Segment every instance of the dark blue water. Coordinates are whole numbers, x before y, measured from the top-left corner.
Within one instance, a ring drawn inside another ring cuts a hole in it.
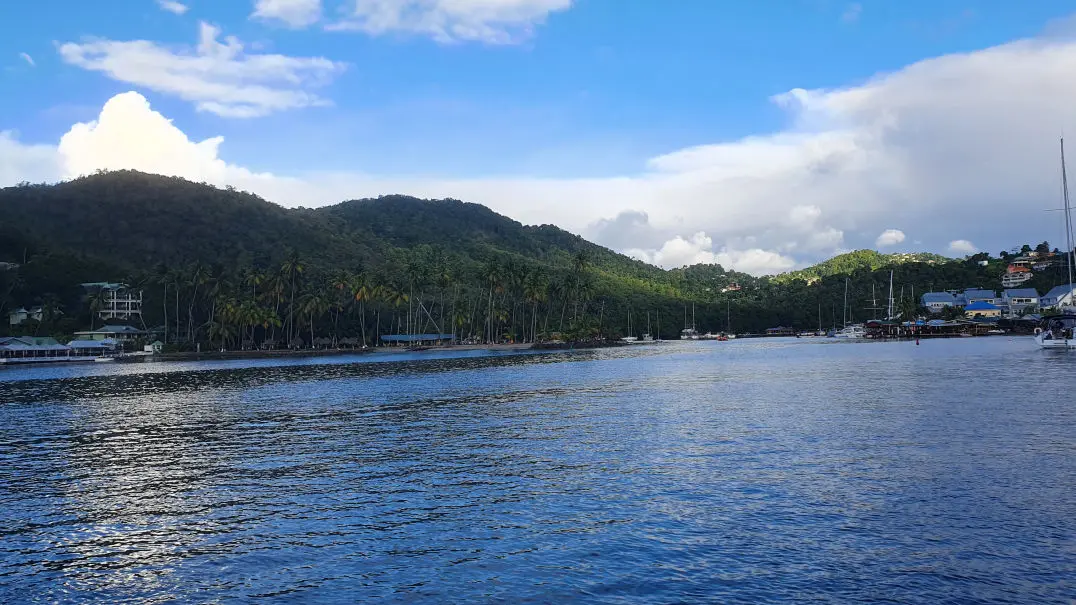
[[[508,356],[410,356],[310,361],[119,365],[0,370],[0,602],[488,602],[570,602],[638,603],[790,601],[964,603],[1070,603],[1076,589],[1076,354],[1038,351],[1028,339],[991,338],[911,343],[825,343],[806,339],[681,343],[567,354]]]

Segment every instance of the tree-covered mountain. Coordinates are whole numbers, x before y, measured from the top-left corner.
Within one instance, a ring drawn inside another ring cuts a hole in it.
[[[890,269],[894,270],[895,298],[908,315],[915,311],[915,296],[926,290],[979,286],[996,288],[1006,261],[982,255],[961,261],[923,254],[886,255],[862,249],[786,275],[756,278],[711,264],[664,270],[624,256],[551,225],[526,226],[479,205],[453,200],[421,200],[401,195],[351,201],[316,209],[286,209],[251,194],[137,171],[103,173],[54,185],[29,185],[0,189],[0,262],[18,265],[0,272],[0,311],[45,304],[62,308],[63,315],[31,329],[65,336],[90,324],[90,305],[79,282],[124,281],[145,291],[145,324],[167,327],[169,339],[188,347],[194,340],[231,346],[352,339],[373,344],[380,334],[442,330],[482,340],[528,340],[564,335],[619,335],[625,331],[630,309],[637,334],[649,315],[652,331],[666,338],[676,337],[693,305],[698,330],[758,331],[780,324],[806,329],[878,315],[869,299],[886,300]],[[1063,279],[1060,273],[1038,274],[1031,285],[1043,291]],[[848,311],[842,310],[847,281]]]

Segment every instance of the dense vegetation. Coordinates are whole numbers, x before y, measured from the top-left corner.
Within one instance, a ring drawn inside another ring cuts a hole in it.
[[[453,200],[429,201],[400,196],[350,201],[319,209],[285,209],[251,194],[170,178],[122,170],[53,185],[26,185],[0,190],[0,261],[19,265],[0,272],[0,313],[19,306],[43,305],[45,319],[15,329],[63,337],[91,325],[94,302],[77,284],[89,281],[122,281],[145,291],[143,324],[166,331],[168,341],[184,348],[198,342],[228,347],[376,344],[382,334],[448,332],[485,341],[622,335],[630,309],[636,334],[645,331],[648,314],[653,333],[675,338],[694,305],[698,330],[756,332],[779,324],[805,329],[840,324],[846,281],[851,319],[879,316],[881,309],[866,309],[873,292],[884,308],[890,268],[894,271],[896,305],[908,316],[916,312],[915,297],[925,290],[979,286],[995,289],[1006,262],[983,255],[956,261],[933,255],[885,255],[859,250],[794,273],[760,279],[709,264],[666,271],[623,256],[551,225],[525,226],[479,205]],[[1042,291],[1064,279],[1060,273],[1039,274],[1030,285]]]

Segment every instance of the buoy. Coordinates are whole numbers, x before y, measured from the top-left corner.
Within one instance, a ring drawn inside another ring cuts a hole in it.
[[[1037,335],[1041,334],[1042,330],[1040,327],[1036,327],[1034,330],[1034,334]]]

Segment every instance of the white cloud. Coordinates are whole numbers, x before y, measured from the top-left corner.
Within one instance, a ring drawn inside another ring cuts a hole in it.
[[[961,240],[955,240],[949,243],[948,249],[950,253],[957,254],[973,254],[978,251],[977,247],[971,242],[967,240],[959,239]]]
[[[24,52],[19,53],[20,58],[31,66],[36,66],[34,59],[29,54]]]
[[[294,28],[304,28],[314,24],[321,18],[321,0],[256,0],[255,7],[252,17],[272,21],[277,21]]]
[[[299,58],[276,54],[246,54],[240,41],[231,35],[219,41],[220,29],[203,22],[200,26],[199,44],[192,50],[173,51],[146,40],[118,41],[94,39],[79,43],[64,43],[59,48],[61,57],[68,63],[90,70],[103,72],[113,79],[145,87],[155,91],[173,95],[195,104],[197,109],[228,117],[258,117],[277,111],[328,104],[309,90],[325,84],[344,69],[344,64],[320,57]]]
[[[189,7],[175,0],[157,0],[158,6],[163,10],[178,15],[182,15],[186,13]]]
[[[725,247],[716,252],[713,249],[713,240],[704,232],[698,232],[687,238],[678,235],[667,241],[658,250],[628,249],[625,253],[639,260],[667,268],[673,268],[703,263],[708,264],[717,263],[726,268],[755,275],[772,274],[787,271],[795,266],[795,261],[776,252],[754,248],[735,250]]]
[[[905,241],[906,237],[903,231],[896,229],[887,229],[879,235],[875,241],[876,248],[892,247]]]
[[[862,5],[856,1],[847,5],[841,17],[841,20],[846,23],[854,23],[858,21],[862,13]]]
[[[372,35],[379,35],[395,32],[428,36],[441,43],[478,41],[489,44],[508,44],[529,38],[535,26],[540,25],[552,13],[570,8],[573,0],[350,0],[350,9],[344,19],[329,26],[329,29],[359,31]]]
[[[0,131],[0,187],[12,185],[25,181],[35,183],[56,180],[60,172],[55,146],[45,145],[31,145],[20,143],[17,139],[15,133],[8,131]]]

